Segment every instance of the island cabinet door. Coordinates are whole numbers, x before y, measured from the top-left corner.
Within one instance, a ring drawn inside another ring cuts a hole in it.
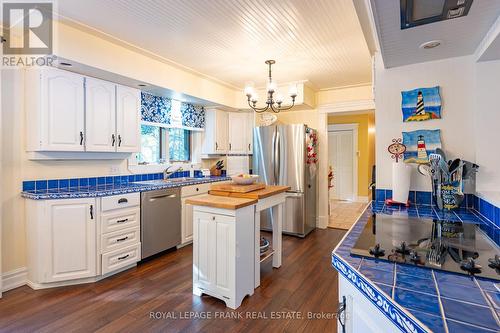
[[[43,261],[40,265],[42,272],[40,282],[52,282],[91,277],[96,276],[96,227],[97,215],[95,207],[95,199],[91,198],[81,199],[55,200],[46,202],[44,224],[42,231],[41,254],[39,258]]]
[[[227,216],[194,211],[194,260],[193,275],[195,285],[228,298],[235,289],[235,264],[236,258],[235,247],[235,224],[234,217]]]

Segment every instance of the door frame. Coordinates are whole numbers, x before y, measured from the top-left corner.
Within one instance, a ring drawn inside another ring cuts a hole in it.
[[[358,160],[359,156],[358,143],[358,129],[359,125],[356,123],[352,123],[350,124],[334,124],[328,125],[327,130],[328,128],[328,133],[333,132],[352,131],[353,139],[353,157],[352,155],[353,161],[353,191],[351,201],[358,201]],[[328,164],[330,161],[328,158]]]

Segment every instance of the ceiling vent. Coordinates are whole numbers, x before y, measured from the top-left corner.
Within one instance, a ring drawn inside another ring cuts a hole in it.
[[[467,15],[472,4],[473,0],[400,0],[401,26],[402,30],[422,25],[460,17]]]

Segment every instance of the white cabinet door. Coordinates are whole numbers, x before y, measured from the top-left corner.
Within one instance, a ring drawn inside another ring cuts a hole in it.
[[[246,128],[247,152],[249,154],[253,154],[253,130],[255,126],[255,122],[254,113],[252,112],[247,114]]]
[[[116,131],[116,125],[115,88],[115,84],[108,82],[92,78],[86,78],[85,86],[86,116],[85,125],[86,131],[86,138],[85,143],[86,151],[99,152],[106,152],[115,151],[117,142]]]
[[[194,267],[197,267],[193,271],[193,280],[194,284],[206,290],[214,290],[215,273],[216,265],[216,233],[215,222],[214,224],[215,217],[213,214],[198,212],[194,212],[193,219],[194,228],[196,229],[194,235],[201,235],[198,239],[194,239],[193,256]]]
[[[140,151],[140,120],[141,98],[141,94],[140,90],[128,87],[118,85],[116,88],[116,95],[117,111],[116,115],[117,147],[117,152],[130,152],[132,153]]]
[[[243,154],[247,152],[247,142],[246,133],[247,113],[229,112],[228,115],[229,148],[229,153],[238,154]]]
[[[80,199],[56,200],[46,202],[45,226],[41,235],[43,247],[41,256],[42,262],[40,266],[42,273],[40,282],[52,282],[84,278],[96,276],[96,240],[97,236],[96,231],[96,226],[97,212],[95,206],[95,199]]]
[[[215,248],[216,263],[215,278],[214,282],[215,290],[218,294],[225,296],[229,298],[235,289],[235,267],[236,255],[235,251],[236,247],[235,241],[235,219],[229,216],[215,215],[215,219],[212,227],[215,228],[215,241],[213,245]],[[248,235],[246,236],[250,237],[253,235]]]
[[[84,77],[74,73],[56,69],[48,69],[41,72],[41,120],[42,124],[41,133],[41,141],[40,150],[45,151],[84,151],[85,140],[84,123]]]
[[[215,132],[215,153],[225,153],[229,150],[228,143],[228,113],[224,111],[218,110],[216,111]]]
[[[181,230],[182,238],[182,244],[185,244],[193,241],[193,206],[185,203],[186,199],[187,198],[183,198],[182,200],[181,198],[182,208],[182,226]]]

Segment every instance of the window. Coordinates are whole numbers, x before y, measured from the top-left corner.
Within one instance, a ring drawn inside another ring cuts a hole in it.
[[[169,156],[170,162],[190,161],[190,131],[182,129],[172,128],[169,131],[169,139],[168,137],[169,145]]]
[[[161,128],[156,126],[141,125],[141,153],[139,154],[138,161],[141,164],[159,164],[162,158],[161,151]]]
[[[138,164],[159,164],[168,160],[170,162],[183,162],[190,161],[191,157],[191,148],[190,131],[182,129],[172,128],[169,129],[156,126],[146,125],[141,125],[141,152],[138,156]]]

